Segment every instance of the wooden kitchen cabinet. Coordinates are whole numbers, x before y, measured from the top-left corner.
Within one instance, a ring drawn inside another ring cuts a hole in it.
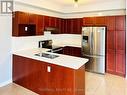
[[[126,30],[126,16],[122,15],[123,16],[116,16],[116,20],[115,18],[116,22],[115,24],[116,28],[116,31],[122,30]]]
[[[38,15],[37,22],[37,28],[36,32],[37,30],[36,35],[43,35],[44,33],[44,16],[40,15]]]
[[[29,14],[28,13],[20,12],[15,12],[14,14],[14,18],[17,19],[18,24],[28,24],[29,22]]]
[[[105,26],[105,20],[106,20],[104,16],[100,16],[102,17],[95,17],[94,21],[95,19],[95,25],[96,25],[99,26],[97,25],[104,26]]]
[[[123,77],[127,76],[125,75],[126,73],[126,69],[125,60],[126,60],[125,56],[125,52],[122,52],[116,51],[116,73],[121,76],[125,76]]]
[[[96,25],[95,24],[95,17],[84,17],[83,20],[83,25],[90,26]]]
[[[64,27],[62,25],[62,19],[60,18],[56,18],[56,27],[58,30],[58,34],[61,34],[62,33],[62,29],[60,28]]]
[[[125,52],[126,48],[126,45],[125,47],[126,44],[125,45],[126,40],[126,33],[125,32],[127,31],[116,31],[116,44],[115,45],[116,51],[120,51]]]
[[[81,34],[82,24],[82,18],[75,18],[71,19],[65,19],[64,22],[64,26],[65,28],[63,33],[72,34]]]
[[[107,31],[114,31],[115,29],[115,23],[116,19],[115,18],[117,17],[113,16],[106,16],[105,19],[105,24],[107,27]]]
[[[112,30],[112,31],[107,30],[107,42],[106,40],[107,44],[106,42],[107,46],[107,50],[115,50],[116,47],[115,46],[116,42],[115,44],[116,38],[116,31]]]
[[[16,17],[18,24],[36,24],[37,19],[37,15],[29,13],[17,11],[13,14],[14,16],[15,19]],[[34,19],[33,20],[33,18],[34,18]]]
[[[50,17],[48,16],[44,16],[44,26],[45,28],[50,26],[51,21],[50,23]]]
[[[115,74],[115,73],[116,69],[115,71],[116,67],[116,52],[113,50],[107,50],[106,63],[106,72],[110,73]]]
[[[13,18],[11,19],[13,19],[12,23],[13,21],[12,31],[12,35],[15,36],[31,36],[36,35],[36,29],[37,19],[37,15],[29,13],[21,12],[17,11],[13,13]]]
[[[107,67],[106,71],[110,73],[112,73],[117,75],[124,76],[124,78],[126,73],[125,70],[126,66],[125,63],[126,65],[125,59],[126,61],[125,51],[126,53],[126,42],[124,41],[126,41],[125,37],[126,39],[125,32],[125,16],[113,16],[106,18],[107,19],[111,20],[106,22],[107,26],[107,58],[106,63]],[[115,69],[114,67],[115,65]]]
[[[61,66],[60,66],[53,64],[45,62],[32,59],[20,56],[14,55],[13,56],[13,82],[24,87],[33,91],[39,94],[40,95],[85,95],[85,70],[84,66],[83,66],[77,70]]]
[[[81,48],[77,47],[75,47],[67,46],[63,48],[63,54],[68,55],[79,57],[81,57]]]

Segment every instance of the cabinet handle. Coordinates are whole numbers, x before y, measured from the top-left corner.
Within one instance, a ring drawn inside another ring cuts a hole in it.
[[[47,66],[47,72],[51,72],[51,66]]]

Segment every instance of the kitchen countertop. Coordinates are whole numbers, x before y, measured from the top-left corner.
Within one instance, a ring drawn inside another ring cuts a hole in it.
[[[34,49],[28,49],[17,51],[12,54],[16,55],[21,56],[33,59],[46,62],[57,65],[67,67],[73,69],[78,69],[86,63],[88,62],[88,59],[84,58],[76,57],[62,54],[58,54],[49,52],[46,52],[51,49],[44,49],[46,48],[38,49],[40,48],[36,48]],[[56,55],[60,56],[58,57],[53,59],[37,56],[34,55],[41,52],[51,54]]]

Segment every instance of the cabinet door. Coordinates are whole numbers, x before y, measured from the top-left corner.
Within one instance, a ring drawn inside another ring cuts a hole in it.
[[[63,33],[68,33],[68,20],[66,18],[64,21],[64,28],[65,28]]]
[[[84,17],[83,20],[83,25],[95,25],[95,18],[93,17]]]
[[[62,85],[62,79],[63,75],[62,72],[63,74],[62,68],[58,68],[60,67],[52,64],[48,64],[47,67],[48,68],[50,69],[48,73],[48,89],[50,89],[47,95],[59,95],[59,91],[58,91],[60,88],[61,83]]]
[[[71,50],[70,55],[78,57],[81,57],[81,48],[75,47],[70,47],[70,52]]]
[[[95,25],[105,25],[105,17],[95,17]]]
[[[106,71],[109,73],[115,73],[115,66],[116,68],[115,63],[115,55],[116,57],[115,52],[114,50],[109,50],[107,51],[106,62]]]
[[[45,29],[47,27],[49,27],[50,23],[50,17],[48,16],[44,16],[44,25]]]
[[[126,40],[125,36],[126,37],[125,31],[116,31],[116,50],[118,51],[122,51],[120,52],[125,51],[125,49],[126,45],[125,47],[126,43],[125,44]]]
[[[56,18],[54,17],[50,17],[49,26],[52,27],[56,27]]]
[[[116,36],[115,35],[115,31],[107,31],[107,42],[106,40],[107,44],[106,42],[107,46],[107,50],[115,50],[115,43],[116,45],[115,40]]]
[[[61,32],[61,25],[62,27],[61,23],[62,25],[61,20],[60,18],[56,18],[56,27],[58,30],[58,34],[62,33]]]
[[[61,33],[65,33],[65,20],[63,19],[61,19]]]
[[[47,83],[48,83],[47,76],[47,72],[46,68],[47,66],[45,62],[38,61],[31,59],[15,55],[13,55],[13,82],[18,84],[35,92],[41,95],[46,95],[47,91],[46,90],[47,86],[48,88]]]
[[[66,33],[71,34],[73,33],[73,19],[67,19],[67,28]]]
[[[76,34],[81,34],[82,32],[83,20],[82,18],[78,18],[80,19],[76,19],[79,20],[77,22],[78,26],[77,24],[77,30],[78,30]]]
[[[18,20],[18,24],[28,24],[29,22],[29,14],[27,13],[21,12],[17,12],[15,13],[19,16],[17,16]]]
[[[72,22],[72,33],[74,34],[78,34],[78,19],[73,19]]]
[[[125,39],[125,31],[116,31],[116,72],[117,74],[125,77],[125,65],[126,67],[125,63],[126,65],[125,58],[126,57],[125,54],[126,51],[125,46],[126,48],[125,44],[126,46]]]
[[[127,27],[125,25],[126,21],[125,16],[116,16],[116,29],[117,31],[122,30],[127,30],[125,28]]]
[[[106,16],[105,19],[105,25],[107,26],[107,30],[110,31],[114,31],[115,29],[115,16]]]
[[[37,24],[37,16],[38,15],[34,14],[29,13],[29,24]]]
[[[63,54],[67,55],[71,55],[71,51],[70,47],[67,46],[63,48]]]
[[[37,28],[36,31],[36,35],[43,35],[44,33],[44,16],[40,15],[38,15],[36,28]]]
[[[121,76],[124,76],[125,78],[126,71],[125,67],[126,69],[126,67],[125,63],[126,65],[125,60],[125,53],[122,53],[117,51],[116,54],[116,73]]]

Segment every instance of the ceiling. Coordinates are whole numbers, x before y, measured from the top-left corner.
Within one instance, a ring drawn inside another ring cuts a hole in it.
[[[112,1],[116,1],[114,0],[78,0],[78,4],[83,5],[97,3],[101,3],[109,1],[109,2]],[[70,5],[74,4],[74,0],[52,0],[50,1],[58,3],[63,6],[66,5]]]

